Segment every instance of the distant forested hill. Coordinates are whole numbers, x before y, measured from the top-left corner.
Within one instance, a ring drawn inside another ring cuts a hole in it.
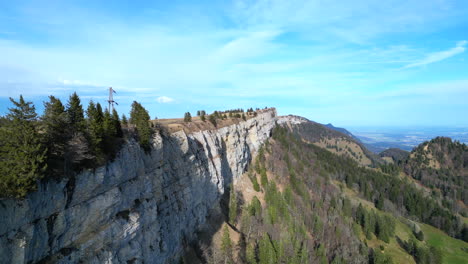
[[[313,122],[306,121],[301,123],[285,122],[275,128],[271,139],[262,147],[247,174],[249,182],[242,182],[231,190],[225,227],[219,231],[213,247],[203,250],[204,258],[217,263],[466,263],[468,256],[468,231],[466,220],[455,210],[446,206],[446,200],[436,196],[413,180],[402,174],[402,168],[393,163],[364,166],[359,160],[345,152],[337,152],[334,147],[319,144],[325,139],[346,139],[355,144],[348,136]],[[405,153],[397,151],[388,151],[385,155],[405,160]],[[444,156],[444,163],[459,168],[459,163],[448,162],[456,156]],[[452,153],[458,156],[460,149]]]
[[[446,137],[438,137],[434,139],[423,143],[413,150],[407,159],[403,162],[402,167],[405,173],[411,176],[432,190],[435,194],[440,195],[450,200],[451,207],[458,208],[466,212],[466,206],[468,203],[468,147],[464,144]]]
[[[379,156],[383,158],[387,157],[390,158],[391,161],[395,163],[398,163],[404,160],[409,156],[409,152],[398,148],[390,148],[388,149],[383,151],[379,153]]]

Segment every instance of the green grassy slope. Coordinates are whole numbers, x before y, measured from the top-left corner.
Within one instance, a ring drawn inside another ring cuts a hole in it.
[[[468,243],[458,239],[455,239],[449,236],[442,231],[429,225],[424,224],[420,224],[421,228],[424,232],[426,243],[430,245],[434,246],[442,250],[443,254],[443,263],[454,264],[464,264],[468,263]]]

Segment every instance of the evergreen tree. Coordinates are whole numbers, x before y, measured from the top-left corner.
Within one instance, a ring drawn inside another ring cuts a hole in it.
[[[230,197],[229,206],[229,221],[231,224],[235,224],[237,217],[238,205],[237,196],[232,184],[231,185]]]
[[[103,152],[106,154],[112,154],[115,148],[115,140],[117,136],[117,130],[115,125],[114,120],[110,113],[108,109],[107,108],[104,112],[103,117]]]
[[[91,148],[96,157],[100,157],[103,152],[104,148],[104,141],[103,143],[105,133],[104,126],[104,116],[101,105],[99,103],[95,104],[91,100],[87,108],[88,126],[88,133],[90,138]]]
[[[201,110],[200,113],[200,117],[201,121],[205,122],[206,118],[205,116],[206,114],[204,110]]]
[[[123,126],[127,126],[128,125],[128,121],[126,115],[124,114],[122,114],[122,117],[121,122]]]
[[[85,129],[85,125],[84,112],[83,108],[81,104],[81,101],[75,91],[70,97],[67,105],[67,109],[68,121],[71,134],[75,134],[79,132],[83,132]]]
[[[192,118],[190,112],[186,112],[184,116],[184,122],[191,122],[192,120]]]
[[[214,114],[212,114],[209,116],[209,120],[216,128],[217,124],[216,118]]]
[[[117,137],[117,129],[115,125],[114,120],[110,113],[108,109],[107,108],[104,112],[103,117],[104,140],[112,139],[116,137]]]
[[[233,263],[232,258],[232,243],[227,225],[225,225],[223,232],[223,234],[221,244],[221,249],[224,256],[224,263]]]
[[[268,234],[265,234],[260,241],[259,246],[259,264],[273,264],[277,263],[275,250],[274,249],[273,245],[270,240]]]
[[[67,132],[67,114],[63,105],[59,99],[53,96],[49,96],[49,102],[44,102],[44,113],[41,119],[44,133],[44,142],[47,148],[47,161],[49,173],[55,176],[63,175],[65,162],[64,158],[68,139],[70,138]]]
[[[257,264],[255,252],[255,248],[252,244],[248,244],[246,250],[246,259],[248,264]]]
[[[379,196],[376,200],[375,203],[375,207],[380,210],[383,210],[384,204],[384,199],[382,195],[383,194],[379,194]]]
[[[424,234],[422,230],[419,230],[419,232],[415,232],[414,234],[416,238],[420,241],[424,241]]]
[[[352,214],[351,202],[350,201],[348,198],[344,198],[346,199],[343,199],[343,205],[342,210],[345,216],[351,216]]]
[[[135,125],[137,131],[138,137],[140,144],[145,150],[149,150],[150,146],[150,140],[152,132],[151,130],[149,121],[150,117],[147,110],[138,102],[134,101],[132,104],[132,107],[130,115],[130,120],[131,124]]]
[[[112,120],[114,129],[116,133],[116,137],[121,138],[123,137],[123,133],[120,120],[119,121],[119,116],[117,112],[114,107],[112,114]]]
[[[26,102],[21,95],[18,102],[11,98],[10,101],[14,104],[14,108],[9,108],[9,112],[6,116],[8,123],[0,128],[0,192],[2,196],[20,198],[25,197],[28,192],[35,190],[37,186],[36,182],[43,177],[43,174],[47,167],[45,163],[47,150],[41,142],[36,128],[37,118],[34,105],[30,102]]]

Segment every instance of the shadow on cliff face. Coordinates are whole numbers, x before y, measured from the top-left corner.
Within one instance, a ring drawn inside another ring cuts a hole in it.
[[[209,263],[213,254],[212,249],[213,251],[214,236],[221,228],[224,223],[228,223],[230,227],[237,232],[239,232],[235,226],[229,224],[228,222],[229,218],[229,204],[232,193],[233,173],[228,161],[226,143],[222,139],[222,152],[220,153],[221,167],[221,173],[220,177],[223,177],[224,181],[223,188],[224,191],[219,200],[219,205],[214,205],[210,211],[205,223],[196,233],[196,239],[185,246],[185,250],[183,258],[184,263]],[[241,193],[237,193],[237,197],[239,204],[238,208],[241,208],[244,200]],[[248,165],[251,159],[249,146],[246,144],[248,156]],[[209,152],[209,157],[212,158],[210,150]],[[247,169],[246,165],[243,172]]]
[[[229,164],[226,143],[222,140],[208,146],[205,152],[202,143],[191,137],[181,140],[175,136],[161,132],[162,147],[144,155],[137,151],[126,155],[119,154],[114,164],[108,164],[101,174],[87,172],[61,183],[49,182],[47,186],[28,196],[24,202],[9,201],[8,206],[0,215],[9,226],[5,227],[0,235],[1,263],[14,263],[17,258],[23,258],[25,263],[51,262],[68,263],[103,263],[110,255],[118,263],[178,263],[183,249],[194,256],[185,263],[206,263],[214,234],[220,229],[228,214],[230,193],[229,186],[233,181],[234,174]],[[9,242],[7,235],[15,235],[24,234],[25,246]],[[246,167],[250,161],[250,149],[245,144],[243,157],[239,161]],[[110,203],[98,203],[102,200],[109,199]],[[24,253],[20,256],[14,254],[19,250]],[[188,148],[183,149],[184,144],[188,144]]]

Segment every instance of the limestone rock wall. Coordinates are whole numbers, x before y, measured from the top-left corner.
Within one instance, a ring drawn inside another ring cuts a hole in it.
[[[247,168],[254,153],[270,135],[276,121],[276,111],[272,109],[244,122],[215,130],[186,134],[182,131],[168,135],[154,134],[152,150],[146,154],[135,141],[130,141],[124,145],[117,158],[106,166],[79,174],[75,179],[43,183],[37,192],[31,194],[24,200],[0,200],[0,263],[175,263],[185,244],[194,239],[196,230],[204,224],[209,212],[217,206],[226,186],[240,177]]]

